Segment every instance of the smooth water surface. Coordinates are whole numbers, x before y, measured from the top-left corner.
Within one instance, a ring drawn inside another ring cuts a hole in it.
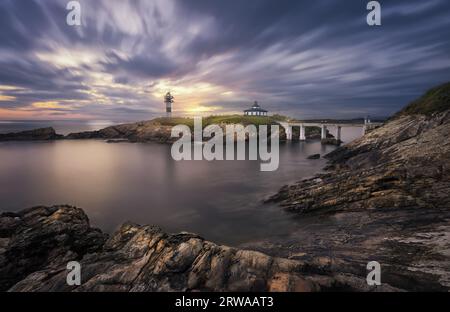
[[[0,211],[15,211],[38,205],[70,204],[84,209],[93,224],[109,232],[125,221],[157,225],[169,232],[187,231],[197,233],[210,240],[221,243],[235,245],[251,242],[262,238],[281,237],[290,233],[298,226],[292,216],[275,205],[266,205],[261,202],[285,185],[318,173],[325,164],[325,160],[306,160],[307,156],[317,153],[324,154],[333,150],[333,146],[322,146],[320,142],[286,143],[280,145],[280,168],[273,172],[260,172],[260,161],[175,161],[171,159],[170,145],[117,143],[111,144],[95,140],[82,141],[30,142],[10,142],[0,143]],[[358,136],[362,130],[349,128],[343,130],[343,139],[348,141]]]

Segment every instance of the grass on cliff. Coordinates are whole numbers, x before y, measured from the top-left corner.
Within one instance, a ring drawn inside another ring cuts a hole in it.
[[[405,115],[419,114],[428,115],[441,112],[450,109],[450,82],[446,83],[431,89],[424,94],[423,96],[411,103],[406,107],[395,115],[394,117]]]
[[[203,118],[204,125],[219,124],[240,124],[247,125],[251,124],[258,125],[264,125],[273,124],[283,120],[283,116],[276,115],[272,116],[254,116],[232,115],[219,115],[217,116],[211,116]]]
[[[241,124],[246,125],[253,124],[257,126],[262,125],[267,125],[274,124],[280,121],[283,121],[287,119],[287,117],[279,115],[267,116],[268,117],[258,116],[229,115],[219,115],[213,116],[203,117],[202,122],[203,127],[213,124]],[[193,129],[194,123],[193,118],[177,117],[163,117],[152,120],[164,126],[186,125]]]

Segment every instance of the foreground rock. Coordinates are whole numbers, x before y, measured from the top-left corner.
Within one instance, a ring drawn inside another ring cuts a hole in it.
[[[450,115],[449,84],[436,92],[430,92],[438,102],[439,111],[430,114],[430,99],[423,99],[427,106],[426,114],[400,114],[380,128],[374,130],[362,138],[327,155],[330,160],[329,172],[284,188],[279,193],[272,197],[271,201],[279,202],[285,209],[300,214],[302,219],[307,220],[309,227],[295,234],[302,238],[277,245],[278,253],[295,259],[308,259],[312,255],[329,254],[331,262],[340,263],[333,269],[357,274],[361,264],[374,260],[382,264],[382,280],[393,286],[408,290],[450,290]],[[258,249],[273,251],[275,244],[267,244]]]
[[[17,213],[5,213],[0,216],[0,290],[21,291],[313,291],[337,289],[356,290],[373,290],[366,285],[363,279],[352,279],[350,284],[348,275],[330,275],[323,261],[319,258],[308,264],[302,261],[284,259],[273,257],[254,251],[236,249],[211,243],[194,234],[185,233],[169,235],[163,232],[157,227],[132,224],[124,224],[109,238],[99,230],[90,228],[88,219],[81,209],[68,206],[56,206],[54,207],[37,207]],[[66,263],[75,260],[80,261],[82,269],[82,285],[78,287],[66,285]],[[387,285],[374,290],[395,290]]]
[[[33,141],[40,140],[44,141],[61,139],[65,136],[57,134],[53,128],[49,127],[50,128],[44,128],[14,133],[0,134],[0,141]]]
[[[107,237],[99,230],[90,228],[88,219],[81,209],[70,207],[38,207],[15,213],[4,213],[0,215],[0,290],[5,291],[32,273],[45,269],[60,269],[66,265],[67,261],[81,259],[84,254],[95,251],[101,248]]]

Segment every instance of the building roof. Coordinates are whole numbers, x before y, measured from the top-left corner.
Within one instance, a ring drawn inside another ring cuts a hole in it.
[[[245,110],[244,112],[267,112],[267,110],[262,109],[259,105],[257,101],[255,101],[253,105],[250,109]]]

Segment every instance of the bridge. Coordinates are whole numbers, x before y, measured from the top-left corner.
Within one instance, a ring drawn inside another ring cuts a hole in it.
[[[328,128],[335,128],[335,133],[334,135],[336,140],[341,140],[341,129],[344,127],[357,127],[362,128],[362,134],[364,135],[367,130],[373,129],[382,125],[384,123],[378,122],[372,122],[365,118],[364,122],[352,121],[326,121],[328,120],[320,121],[297,121],[279,122],[280,125],[285,129],[287,140],[292,140],[293,134],[292,127],[300,127],[300,132],[299,141],[306,141],[306,133],[305,131],[306,127],[317,127],[321,128],[321,139],[323,140],[327,138],[327,132]]]

